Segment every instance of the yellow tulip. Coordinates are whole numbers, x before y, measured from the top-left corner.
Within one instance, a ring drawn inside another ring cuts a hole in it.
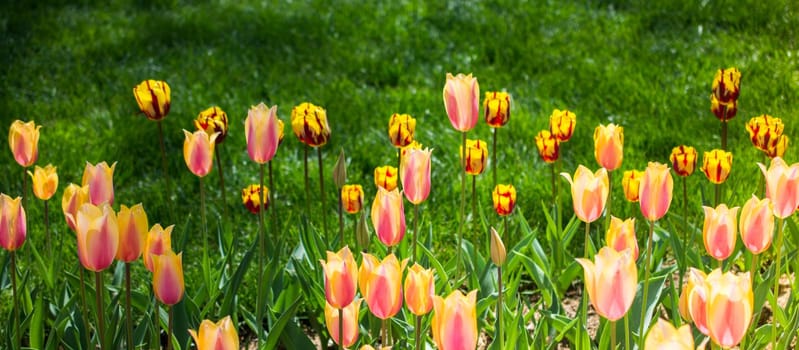
[[[572,137],[576,123],[576,116],[572,111],[555,109],[550,117],[550,127],[549,131],[561,142],[567,142]]]
[[[406,146],[414,141],[414,135],[416,124],[416,119],[407,114],[394,113],[389,119],[388,132],[391,143],[396,147],[401,148]]]
[[[260,185],[256,184],[252,184],[242,189],[242,201],[244,205],[251,213],[256,214],[260,212],[262,208],[262,204],[260,198],[261,189]],[[269,188],[264,187],[263,191],[266,202],[263,206],[264,209],[267,209],[269,205],[268,197],[269,195]]]
[[[516,190],[514,186],[509,184],[497,184],[492,193],[493,205],[498,215],[503,216],[511,215],[515,207],[517,197],[516,194]]]
[[[392,166],[387,165],[375,168],[374,174],[375,184],[378,188],[382,187],[388,191],[391,191],[397,188],[398,178],[398,173],[397,168]]]
[[[488,150],[486,142],[479,140],[475,140],[467,139],[466,143],[465,162],[465,170],[468,175],[480,175],[485,169],[488,157]],[[460,148],[460,155],[461,159],[464,159],[464,150],[462,145]]]
[[[42,200],[47,201],[53,196],[57,189],[58,185],[58,175],[56,171],[57,169],[51,164],[49,164],[44,168],[37,166],[32,174],[29,170],[28,173],[32,178],[33,182],[33,191],[36,197]]]
[[[559,157],[559,146],[560,142],[557,137],[547,130],[542,130],[536,135],[535,140],[539,155],[546,163],[554,163]]]
[[[361,185],[344,185],[341,190],[341,204],[343,208],[347,213],[352,214],[359,213],[363,206],[363,199],[364,195],[363,190]]]
[[[433,297],[435,294],[435,289],[433,269],[425,269],[416,263],[412,267],[408,269],[404,284],[404,293],[405,303],[407,307],[414,315],[421,316],[426,314],[433,308]]]
[[[644,175],[644,171],[633,170],[623,171],[622,185],[624,192],[625,197],[627,201],[634,202],[638,202],[639,200],[640,183]]]

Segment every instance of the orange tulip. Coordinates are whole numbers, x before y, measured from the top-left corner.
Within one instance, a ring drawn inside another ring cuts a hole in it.
[[[119,243],[116,255],[117,260],[127,262],[131,262],[139,258],[145,246],[149,228],[147,215],[143,208],[142,204],[137,204],[129,208],[122,204],[117,216],[119,238]]]
[[[754,254],[758,254],[764,251],[770,247],[772,240],[773,232],[775,225],[773,211],[771,201],[767,198],[760,200],[754,195],[744,205],[741,212],[740,221],[740,230],[742,241],[746,247]]]
[[[625,197],[627,201],[634,202],[638,202],[640,198],[639,197],[641,179],[645,176],[643,171],[633,170],[623,171],[622,185],[624,192]]]
[[[116,215],[114,211],[107,202],[99,206],[88,203],[81,205],[77,213],[76,223],[78,255],[83,266],[90,271],[98,272],[103,270],[112,264],[116,255],[119,244],[119,229]]]
[[[24,167],[28,167],[34,164],[38,158],[38,144],[41,125],[37,125],[32,121],[25,123],[19,120],[15,120],[12,124],[9,131],[9,145],[12,152],[17,163]]]
[[[152,257],[156,255],[160,255],[164,254],[168,251],[171,251],[171,235],[174,225],[170,225],[164,229],[160,224],[155,224],[148,232],[143,253],[143,259],[145,267],[151,272],[154,272],[154,265]]]
[[[0,194],[0,246],[9,251],[14,251],[18,249],[24,244],[27,234],[26,214],[24,209],[21,204],[21,196],[13,199],[5,194]]]
[[[757,163],[765,177],[766,185],[766,197],[772,201],[774,209],[774,215],[780,218],[786,218],[793,214],[799,204],[799,163],[795,163],[789,166],[781,157],[776,157],[771,160],[770,166],[767,170],[764,164]]]
[[[403,155],[400,171],[400,176],[403,186],[403,192],[408,200],[414,204],[419,204],[423,202],[428,198],[431,184],[431,156],[432,150],[426,148],[425,150],[416,149],[412,149]]]
[[[670,158],[674,171],[680,176],[689,176],[694,172],[697,161],[697,152],[695,148],[688,146],[682,145],[673,148]]]
[[[84,204],[89,202],[89,187],[85,186],[81,187],[75,184],[70,183],[64,192],[62,199],[62,210],[69,228],[76,232],[76,221],[78,209]]]
[[[363,258],[359,273],[359,288],[371,312],[377,317],[383,320],[393,317],[401,309],[403,300],[402,293],[402,274],[407,262],[407,258],[400,262],[392,253],[381,261],[375,257],[367,253],[363,253]]]
[[[405,303],[409,311],[415,315],[420,316],[427,314],[433,308],[433,297],[435,294],[435,289],[433,269],[423,269],[419,264],[415,263],[408,270],[404,284],[404,293]]]
[[[208,135],[202,130],[191,133],[183,129],[185,137],[183,149],[184,160],[187,166],[192,173],[199,177],[204,177],[211,171],[213,163],[215,139],[219,134]]]
[[[490,255],[493,263],[497,266],[501,267],[504,263],[506,259],[506,249],[504,244],[501,238],[495,229],[492,227],[490,230]]]
[[[205,131],[208,135],[212,135],[215,133],[220,133],[215,140],[215,144],[221,144],[224,140],[228,132],[228,118],[226,113],[218,106],[213,106],[199,113],[198,117],[193,121],[197,129]]]
[[[145,80],[132,89],[134,96],[142,113],[150,120],[158,121],[166,117],[170,110],[171,100],[170,96],[171,92],[169,85],[165,81],[149,80]]]
[[[343,344],[339,338],[340,336],[339,325],[342,323],[339,320],[339,309],[335,308],[326,302],[325,305],[325,322],[329,333],[334,342],[341,345],[345,348],[347,348],[355,344],[359,336],[359,312],[362,299],[358,298],[342,309],[343,321]]]
[[[669,209],[672,200],[673,184],[673,179],[668,167],[664,164],[654,162],[650,162],[644,173],[640,186],[639,191],[640,208],[644,217],[651,221],[656,221],[663,217]]]
[[[53,196],[57,189],[58,185],[58,175],[55,168],[52,164],[49,164],[44,168],[37,166],[32,174],[29,170],[27,173],[32,177],[34,195],[38,198],[45,201],[49,200]]]
[[[325,279],[325,293],[327,302],[334,308],[339,309],[349,305],[353,300],[356,293],[358,277],[358,267],[348,247],[346,246],[336,253],[329,251],[327,253],[327,260],[320,260],[324,271]]]
[[[445,108],[452,126],[457,130],[462,132],[466,132],[474,128],[479,118],[479,85],[477,79],[472,76],[472,74],[464,75],[460,73],[454,76],[450,73],[447,73],[445,86],[443,90],[443,97]]]
[[[456,289],[450,295],[445,298],[438,296],[434,296],[434,314],[432,320],[431,327],[434,340],[439,350],[472,350],[476,349],[478,336],[476,306],[476,290],[469,292],[465,297],[461,291]]]
[[[724,203],[715,208],[703,206],[705,217],[703,229],[703,236],[706,249],[710,256],[718,260],[723,260],[731,255],[735,247],[737,232],[737,213],[740,207],[728,208]]]
[[[707,325],[710,337],[712,341],[724,348],[731,348],[737,345],[743,338],[753,317],[753,301],[752,282],[749,272],[737,275],[730,271],[723,274],[720,269],[716,269],[707,276],[706,284],[708,288],[707,307]]]
[[[328,142],[331,132],[328,122],[326,111],[322,108],[311,103],[304,102],[292,109],[291,118],[291,123],[294,133],[301,142],[313,147],[319,147],[324,145]]]
[[[609,247],[602,247],[595,257],[595,262],[581,258],[576,259],[583,267],[585,271],[585,283],[591,302],[598,314],[611,321],[615,321],[623,317],[627,312],[632,304],[637,286],[637,269],[630,250],[620,253]]]
[[[230,316],[226,316],[216,324],[209,320],[203,320],[198,330],[199,331],[189,330],[189,332],[196,344],[198,350],[239,350],[239,340],[237,332]]]
[[[247,144],[247,149],[249,157],[256,163],[263,164],[270,161],[274,156],[277,150],[279,143],[279,136],[281,132],[277,116],[277,106],[275,105],[270,108],[263,103],[250,108],[245,123],[245,133]]]
[[[580,165],[576,171],[573,180],[569,173],[560,173],[570,183],[573,201],[574,213],[583,221],[589,223],[598,219],[603,212],[607,199],[609,191],[609,181],[606,168],[601,168],[593,174],[588,168]]]
[[[716,149],[709,152],[704,153],[702,170],[710,181],[715,184],[720,184],[726,181],[731,171],[733,157],[732,153],[717,149]]]
[[[557,137],[547,130],[542,130],[536,135],[535,140],[539,155],[546,163],[554,163],[559,157],[559,144],[560,142]]]
[[[414,135],[416,124],[416,119],[407,114],[394,113],[390,116],[388,127],[388,134],[391,142],[395,147],[402,148],[414,141]]]
[[[381,242],[389,247],[399,244],[406,232],[406,224],[402,196],[397,189],[392,191],[388,191],[380,187],[373,203],[371,211],[371,219],[377,235]]]
[[[506,216],[511,214],[515,207],[517,197],[515,188],[513,185],[497,184],[492,193],[492,197],[495,210],[499,216]]]
[[[576,125],[576,116],[572,111],[555,109],[550,117],[550,126],[549,131],[561,142],[567,142],[572,137],[574,129]]]
[[[692,333],[689,325],[684,325],[678,329],[674,327],[671,323],[663,319],[659,319],[649,332],[645,341],[645,350],[652,350],[662,349],[673,350],[694,350],[694,343]]]
[[[498,128],[506,125],[509,120],[511,113],[511,104],[512,100],[510,95],[506,92],[488,92],[485,94],[484,105],[483,103],[486,123],[493,128]]]
[[[486,143],[481,140],[476,140],[466,139],[465,170],[468,175],[478,175],[482,173],[486,166],[488,155],[488,149]],[[462,160],[464,157],[464,150],[462,145],[460,148],[460,156]]]
[[[359,213],[363,206],[363,199],[364,195],[363,190],[361,185],[344,185],[341,190],[341,196],[342,206],[347,213],[352,214]]]
[[[182,263],[182,253],[176,255],[170,248],[163,255],[152,255],[153,267],[153,285],[154,293],[158,300],[167,305],[173,305],[179,302],[183,297],[185,287]]]
[[[82,182],[82,186],[89,186],[89,202],[94,205],[98,206],[105,202],[112,206],[114,202],[114,191],[113,178],[116,162],[110,166],[104,161],[94,165],[87,162],[83,173]]]
[[[256,214],[260,212],[262,208],[262,204],[260,198],[261,186],[257,184],[252,184],[242,190],[242,201],[244,205],[251,213]],[[266,202],[263,206],[264,209],[268,209],[269,204],[269,188],[264,187],[263,191]]]
[[[374,176],[375,180],[375,183],[378,188],[381,187],[387,190],[387,191],[391,191],[397,188],[398,172],[396,167],[386,165],[375,168],[375,172]]]
[[[708,295],[706,283],[707,275],[703,272],[690,266],[687,276],[687,280],[684,286],[679,301],[679,310],[682,317],[688,321],[693,322],[699,331],[708,336],[707,319],[707,299]]]
[[[607,246],[612,248],[620,253],[627,249],[632,250],[633,260],[637,260],[639,254],[639,250],[636,238],[635,229],[635,218],[630,218],[623,221],[617,217],[611,216],[611,221],[610,226],[606,234],[606,242]]]
[[[623,158],[623,127],[613,124],[606,125],[600,125],[596,128],[594,133],[595,153],[595,157],[599,165],[610,171],[617,169],[621,165]]]

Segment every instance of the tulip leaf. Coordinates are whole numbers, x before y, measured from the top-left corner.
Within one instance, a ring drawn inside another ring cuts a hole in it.
[[[443,285],[445,289],[446,293],[438,293],[441,294],[448,295],[451,293],[452,289],[449,282],[449,278],[447,273],[442,264],[437,260],[432,252],[428,248],[423,245],[419,245],[418,247],[429,260],[432,267],[436,270],[436,274],[440,282],[441,283],[436,283],[436,286],[440,286]]]
[[[219,314],[222,315],[228,315],[233,313],[234,299],[248,269],[255,251],[257,250],[257,239],[255,241],[243,256],[233,276],[225,288],[224,296],[221,308]]]
[[[552,305],[555,300],[557,300],[557,296],[554,293],[555,287],[547,274],[539,266],[534,260],[527,256],[516,253],[517,257],[525,268],[530,274],[538,287],[540,289],[546,305]]]
[[[660,270],[654,275],[650,277],[649,281],[639,281],[638,287],[634,301],[627,314],[635,316],[629,319],[630,323],[631,332],[637,334],[640,329],[640,316],[642,311],[645,311],[644,322],[644,331],[648,330],[652,320],[653,315],[662,296],[666,279],[670,277],[677,266],[671,266],[671,267]],[[649,287],[648,300],[642,304],[644,283],[648,283]]]
[[[278,341],[280,340],[284,329],[289,322],[295,317],[296,312],[304,298],[299,296],[287,309],[282,312],[276,323],[273,324],[271,329],[270,329],[266,339],[266,349],[275,349]],[[269,314],[273,314],[273,310],[269,310]],[[293,346],[288,348],[294,348]]]

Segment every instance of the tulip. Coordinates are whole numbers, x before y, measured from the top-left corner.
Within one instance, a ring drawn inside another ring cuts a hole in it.
[[[762,151],[767,152],[768,149],[774,147],[783,133],[784,125],[780,118],[776,118],[766,114],[751,118],[746,124],[745,127],[748,133],[753,146]]]
[[[278,126],[278,145],[281,145],[283,141],[284,137],[284,130],[285,126],[283,121],[280,119],[277,120]]]
[[[197,176],[202,177],[206,176],[211,170],[213,162],[215,139],[219,134],[208,135],[203,131],[197,131],[193,133],[183,130],[185,137],[183,151],[184,159],[189,170]]]
[[[396,245],[401,241],[405,234],[406,228],[404,209],[402,196],[397,189],[389,191],[379,186],[378,191],[372,206],[371,213],[372,222],[378,237],[382,243],[389,247]]]
[[[647,220],[656,221],[663,217],[669,209],[672,200],[673,180],[668,167],[664,164],[654,162],[650,162],[643,175],[639,190],[640,207],[643,215]]]
[[[470,292],[464,296],[461,291],[456,289],[450,295],[445,298],[438,296],[434,296],[434,314],[431,325],[434,340],[439,350],[472,350],[476,349],[478,336],[476,306],[476,290]]]
[[[81,187],[71,182],[64,191],[62,199],[62,210],[69,228],[76,232],[76,221],[78,209],[84,204],[89,202],[89,187],[85,186]]]
[[[607,246],[612,248],[620,253],[628,249],[632,250],[633,261],[637,260],[639,254],[639,250],[636,238],[635,229],[635,218],[630,218],[623,221],[621,219],[612,216],[611,219],[610,226],[606,234],[606,242]]]
[[[277,106],[275,105],[270,108],[263,103],[250,108],[245,123],[245,132],[249,157],[257,163],[262,164],[270,161],[275,155],[279,142],[279,128],[277,114]]]
[[[20,248],[24,243],[26,238],[27,232],[26,216],[25,211],[21,203],[21,197],[12,198],[5,194],[0,194],[0,246],[9,251],[13,252]]]
[[[243,203],[246,208],[253,214],[257,214],[261,211],[262,207],[260,199],[261,186],[257,184],[251,184],[243,189],[241,194]],[[269,200],[268,196],[269,192],[268,188],[264,187],[264,197],[266,202],[263,206],[264,209],[268,208],[269,204]]]
[[[509,120],[511,112],[511,96],[506,92],[486,92],[483,105],[486,123],[493,128],[498,128],[506,125]]]
[[[56,167],[52,166],[52,164],[49,164],[44,168],[37,166],[32,174],[29,170],[28,173],[32,178],[33,182],[33,191],[36,197],[44,201],[49,200],[54,194],[58,186],[58,175],[56,171]]]
[[[237,332],[230,316],[226,316],[216,324],[209,320],[203,320],[198,330],[199,331],[189,330],[189,332],[196,344],[198,350],[239,350],[239,340]]]
[[[490,255],[493,263],[497,266],[501,267],[504,263],[506,259],[506,249],[504,244],[501,238],[495,229],[492,227],[490,230],[491,237],[490,240]]]
[[[715,259],[720,261],[725,259],[731,255],[735,247],[737,231],[737,222],[736,218],[739,207],[728,208],[724,203],[715,208],[703,206],[705,217],[703,229],[703,235],[705,247],[708,253]]]
[[[620,253],[609,247],[602,247],[595,257],[595,262],[581,258],[576,259],[583,267],[585,271],[585,282],[590,300],[598,314],[611,321],[615,321],[623,317],[627,312],[632,304],[637,286],[637,269],[630,250]]]
[[[740,231],[742,240],[745,246],[754,254],[759,254],[770,247],[772,240],[773,231],[775,226],[772,206],[771,201],[767,198],[760,200],[754,194],[744,205],[741,212],[740,221]]]
[[[784,155],[786,150],[788,146],[789,140],[788,136],[784,135],[780,135],[776,142],[769,144],[769,148],[766,151],[766,155],[771,158],[780,157]]]
[[[347,348],[355,344],[359,336],[359,312],[362,299],[356,299],[347,306],[340,309],[333,307],[329,303],[325,303],[325,320],[328,332],[335,343],[345,348]],[[339,310],[342,310],[343,322],[340,319]],[[343,325],[343,333],[339,330],[340,325]],[[341,335],[343,335],[343,344],[341,341]]]
[[[348,247],[346,246],[335,253],[327,250],[327,261],[319,259],[325,274],[325,294],[327,302],[334,308],[339,309],[343,308],[352,302],[356,293],[358,277],[358,267]]]
[[[492,193],[494,208],[498,215],[503,216],[510,215],[514,210],[516,202],[516,191],[513,185],[498,184],[494,189]]]
[[[720,121],[725,122],[733,118],[737,113],[738,107],[737,100],[732,100],[728,102],[721,102],[713,95],[710,96],[711,102],[711,111]]]
[[[574,212],[582,221],[589,223],[598,219],[603,212],[608,195],[609,189],[609,181],[606,168],[601,168],[594,173],[584,166],[580,165],[576,171],[573,179],[568,173],[560,173],[570,183],[573,200]]]
[[[205,131],[208,135],[212,135],[215,133],[220,133],[215,140],[215,144],[221,144],[227,135],[228,131],[228,118],[226,113],[218,106],[213,106],[199,113],[198,117],[195,119],[194,123],[197,129]]]
[[[145,246],[149,228],[147,216],[143,208],[142,204],[137,204],[129,208],[122,204],[117,216],[119,238],[119,242],[116,255],[116,259],[126,262],[132,262],[140,257]]]
[[[704,153],[702,170],[710,181],[715,184],[720,184],[727,180],[730,173],[733,157],[732,153],[717,149]]]
[[[363,205],[363,199],[364,193],[361,185],[344,185],[341,190],[342,205],[347,213],[352,214],[358,213],[362,209]]]
[[[694,350],[694,343],[692,333],[689,325],[684,325],[678,329],[666,320],[659,319],[650,331],[646,338],[645,349],[650,350],[664,349],[671,350]]]
[[[298,137],[301,142],[313,147],[319,147],[325,145],[328,141],[331,133],[327,118],[326,112],[323,108],[307,102],[305,102],[293,108],[291,115],[291,123],[294,134]]]
[[[445,86],[443,90],[443,97],[445,108],[452,126],[457,130],[465,133],[475,127],[479,117],[479,85],[477,79],[470,74],[468,75],[458,74],[454,77],[451,73],[447,73]]]
[[[410,312],[417,316],[421,316],[426,314],[433,308],[433,298],[435,294],[435,287],[433,269],[425,269],[416,262],[414,265],[408,269],[404,284],[404,296],[406,306]]]
[[[415,149],[419,150],[423,149],[423,145],[417,141],[415,140],[413,141],[407,145],[401,148],[400,157],[404,157],[408,151]]]
[[[388,129],[388,134],[391,142],[395,147],[400,148],[407,146],[414,140],[414,133],[416,125],[416,119],[407,114],[393,113],[389,120]]]
[[[402,273],[407,263],[407,258],[400,262],[392,253],[381,261],[375,257],[367,253],[363,253],[363,258],[359,273],[359,288],[371,312],[377,317],[383,320],[393,317],[401,308],[403,299],[402,294]]]
[[[38,143],[40,134],[39,130],[42,125],[37,125],[32,121],[25,123],[19,120],[15,120],[12,124],[9,131],[9,145],[12,152],[17,163],[24,167],[28,167],[34,164],[38,158]]]
[[[151,272],[154,272],[153,256],[158,255],[162,255],[171,250],[171,235],[174,225],[170,225],[164,229],[160,224],[155,224],[148,232],[143,253],[143,259],[145,267]]]
[[[346,184],[347,172],[346,157],[343,149],[341,149],[338,157],[334,166],[333,175],[333,179],[334,183],[339,190]]]
[[[388,191],[391,191],[397,188],[397,184],[398,174],[397,168],[392,166],[387,165],[385,166],[381,166],[376,168],[374,173],[375,183],[378,188],[382,187]]]
[[[163,255],[153,255],[152,258],[154,271],[153,272],[153,285],[154,293],[158,300],[167,305],[173,305],[179,302],[183,298],[184,290],[184,277],[182,263],[182,253],[176,255],[171,249],[167,249]]]
[[[781,157],[776,157],[771,160],[768,170],[763,164],[757,163],[765,177],[766,185],[766,197],[770,199],[773,204],[774,210],[774,215],[780,218],[786,218],[793,214],[799,204],[799,163],[795,163],[789,166]]]
[[[678,175],[683,177],[691,175],[694,172],[697,160],[697,153],[695,148],[688,146],[682,145],[673,148],[670,156],[670,160],[672,164],[672,167]]]
[[[576,116],[572,111],[555,109],[550,117],[550,127],[549,131],[561,142],[567,142],[572,137],[575,125],[576,125]]]
[[[425,150],[411,149],[405,154],[401,163],[400,176],[403,186],[403,191],[407,199],[412,203],[417,205],[423,202],[428,198],[430,190],[431,166],[431,156],[432,150],[426,148]]]
[[[730,68],[717,70],[712,85],[713,95],[720,103],[725,103],[739,99],[741,74],[737,68],[732,67]]]
[[[606,125],[600,125],[596,128],[594,133],[595,157],[600,166],[604,167],[609,171],[613,171],[621,165],[623,157],[623,127],[613,124]]]
[[[710,337],[712,341],[724,348],[731,348],[737,345],[743,338],[753,317],[753,297],[751,276],[748,272],[738,276],[732,272],[722,273],[721,269],[716,269],[707,276],[706,284],[708,288],[708,294],[706,307],[707,311],[707,325]]]
[[[486,143],[481,140],[473,140],[467,139],[466,145],[465,164],[465,170],[468,175],[478,175],[482,173],[486,166],[488,155],[488,149]],[[460,154],[462,160],[464,156],[464,150],[461,146]]]
[[[82,182],[82,186],[89,186],[89,202],[94,205],[98,206],[105,202],[113,206],[114,198],[114,191],[113,178],[116,162],[110,166],[104,161],[94,165],[87,162],[83,173]]]
[[[165,81],[145,80],[133,88],[133,93],[136,99],[141,112],[150,120],[159,121],[168,115],[170,108],[170,87]]]
[[[78,255],[83,266],[90,271],[98,272],[102,271],[112,264],[117,252],[119,244],[119,229],[116,215],[114,211],[107,202],[97,206],[89,203],[85,203],[79,208],[77,214],[76,223]]]
[[[628,201],[633,202],[638,202],[639,200],[640,183],[642,178],[644,175],[644,171],[633,170],[623,171],[622,185],[624,192],[625,197]]]
[[[558,159],[559,155],[559,146],[560,142],[557,137],[547,130],[542,130],[536,135],[535,140],[539,155],[544,162],[549,163],[554,163]]]
[[[681,295],[679,299],[679,311],[682,317],[688,321],[693,322],[699,331],[708,336],[707,319],[707,299],[708,295],[706,281],[707,275],[703,272],[690,266],[688,273],[688,278]]]

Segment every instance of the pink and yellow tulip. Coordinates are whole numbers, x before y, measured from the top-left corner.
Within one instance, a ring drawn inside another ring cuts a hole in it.
[[[611,219],[610,226],[606,234],[606,242],[607,246],[612,248],[620,253],[629,248],[633,254],[633,261],[637,260],[639,253],[639,249],[636,238],[635,229],[635,218],[630,218],[623,221],[621,219],[612,216]]]
[[[647,220],[654,221],[658,220],[664,216],[668,210],[672,201],[673,179],[668,167],[664,164],[654,162],[650,162],[644,173],[639,190],[640,207],[643,215]]]
[[[5,194],[0,194],[0,244],[5,250],[13,252],[20,248],[25,242],[27,234],[27,224],[25,211],[21,203],[21,196],[13,199]]]
[[[723,260],[729,257],[732,253],[735,247],[737,232],[737,214],[740,207],[728,208],[724,203],[715,208],[703,206],[705,217],[703,229],[703,235],[705,247],[710,256],[717,260]]]
[[[250,159],[257,163],[262,164],[270,161],[274,156],[277,150],[279,143],[280,127],[278,123],[277,112],[277,106],[275,105],[270,108],[263,103],[250,108],[245,123],[245,133],[247,145],[247,149]]]
[[[89,189],[88,185],[82,187],[72,183],[70,183],[64,191],[62,198],[62,209],[66,222],[71,230],[76,231],[76,221],[78,209],[84,204],[89,202]]]
[[[193,133],[183,130],[185,137],[183,149],[184,160],[187,166],[192,173],[199,177],[204,177],[211,171],[213,163],[215,140],[219,134],[217,133],[210,135],[201,130],[196,131]]]
[[[116,162],[110,166],[104,161],[93,165],[87,161],[83,174],[82,181],[82,186],[89,186],[89,202],[94,205],[98,206],[105,202],[112,206],[114,202],[114,187],[113,178]]]
[[[351,303],[355,296],[357,290],[358,274],[358,267],[348,247],[346,246],[337,252],[327,251],[327,260],[320,260],[325,276],[325,294],[327,302],[334,308],[339,309],[343,308]]]
[[[767,198],[761,200],[753,195],[744,205],[741,211],[740,222],[740,230],[742,241],[745,247],[750,250],[753,254],[759,254],[769,248],[772,241],[775,225],[773,211],[771,201]]]
[[[351,347],[358,340],[359,334],[359,313],[362,299],[358,298],[353,301],[347,306],[342,308],[343,324],[340,320],[339,315],[339,309],[332,306],[329,303],[325,302],[325,321],[328,332],[335,343],[347,348]],[[343,332],[339,331],[339,324],[343,325]],[[342,332],[343,334],[343,342],[339,339]]]
[[[724,348],[731,348],[735,346],[742,340],[746,333],[753,316],[753,301],[752,282],[749,272],[737,275],[730,271],[723,274],[719,268],[707,275],[706,284],[708,290],[707,305],[707,324],[709,335],[713,342]]]
[[[176,255],[170,248],[160,255],[153,255],[152,258],[154,271],[153,272],[153,287],[155,295],[159,301],[166,305],[173,305],[179,302],[183,297],[185,287],[182,263],[182,253]]]
[[[103,270],[110,266],[113,262],[117,252],[119,244],[119,229],[116,214],[107,202],[98,206],[88,203],[81,205],[77,213],[76,223],[78,255],[83,266],[90,271],[98,272]]]
[[[9,145],[15,160],[20,165],[24,167],[28,167],[34,164],[38,158],[38,144],[41,125],[37,125],[32,121],[26,123],[16,119],[12,124],[9,131]]]
[[[402,275],[408,260],[406,259],[401,262],[392,254],[380,261],[375,257],[367,253],[363,253],[363,258],[359,273],[359,287],[362,295],[366,301],[371,312],[380,319],[385,320],[390,318],[397,314],[401,308],[403,303],[402,290]]]
[[[404,294],[405,304],[409,311],[415,315],[420,316],[427,314],[433,308],[433,298],[435,294],[435,288],[433,270],[424,268],[416,263],[408,269],[404,284]]]
[[[479,118],[479,85],[477,79],[472,76],[472,74],[466,75],[458,73],[455,77],[451,73],[447,73],[445,86],[443,90],[443,98],[447,114],[452,125],[455,129],[462,132],[466,132],[474,128]]]
[[[117,260],[128,262],[132,262],[140,257],[144,249],[146,243],[149,227],[147,215],[143,208],[142,204],[137,204],[129,208],[123,204],[117,214],[117,218],[119,237],[119,244],[116,255]]]
[[[580,165],[576,171],[573,179],[569,173],[560,173],[570,183],[575,215],[581,220],[588,223],[595,221],[600,217],[605,207],[609,191],[609,181],[606,168],[601,168],[594,173],[584,166]]]
[[[477,290],[472,291],[465,295],[459,290],[454,290],[450,295],[445,298],[438,296],[434,296],[434,313],[431,326],[434,341],[440,350],[472,350],[476,349],[478,336],[476,307],[476,302]]]
[[[679,311],[682,317],[688,321],[693,322],[697,329],[703,334],[708,335],[707,318],[707,307],[708,293],[706,283],[707,275],[700,270],[691,267],[688,271],[688,276],[681,295],[679,299]]]
[[[403,186],[403,192],[408,200],[412,203],[417,205],[425,201],[429,196],[431,184],[431,152],[433,151],[426,148],[425,150],[415,149],[408,150],[404,155],[401,163],[400,176]]]
[[[171,251],[171,235],[174,225],[170,225],[164,229],[160,224],[155,224],[148,232],[142,257],[145,266],[150,272],[154,272],[153,256],[165,254],[167,251]]]
[[[623,143],[624,139],[623,132],[623,127],[613,124],[606,125],[599,125],[595,130],[594,135],[595,157],[600,166],[610,171],[617,169],[621,165],[623,158]]]
[[[799,204],[799,163],[788,165],[781,157],[776,157],[771,160],[770,165],[767,170],[764,164],[757,163],[765,177],[766,185],[766,197],[770,199],[773,205],[774,211],[774,215],[779,218],[786,218],[793,214]]]
[[[695,350],[693,338],[691,331],[690,325],[682,325],[679,329],[674,327],[671,323],[663,319],[659,319],[657,323],[650,330],[646,338],[645,345],[645,350],[655,350],[659,349],[674,350]]]
[[[609,247],[602,247],[595,257],[595,262],[581,258],[576,259],[583,267],[585,271],[585,282],[590,300],[598,314],[611,321],[615,321],[623,317],[631,307],[637,286],[637,268],[630,249],[620,253]]]
[[[203,320],[197,331],[189,330],[190,334],[194,340],[198,350],[239,350],[239,337],[230,316],[226,316],[218,322],[214,323],[209,320]]]
[[[402,196],[398,190],[389,191],[379,187],[371,209],[371,219],[377,235],[381,242],[389,247],[399,244],[406,232],[406,223]]]

